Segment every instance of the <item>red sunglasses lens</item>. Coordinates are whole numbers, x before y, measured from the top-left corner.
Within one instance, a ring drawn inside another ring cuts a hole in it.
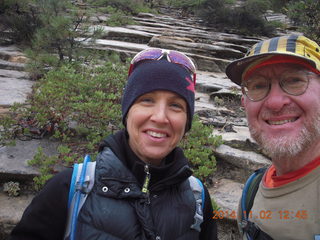
[[[179,64],[184,66],[190,71],[193,73],[195,73],[196,70],[195,67],[189,58],[184,55],[183,55],[178,52],[174,51],[170,51],[169,53],[169,57],[171,61],[171,62]]]

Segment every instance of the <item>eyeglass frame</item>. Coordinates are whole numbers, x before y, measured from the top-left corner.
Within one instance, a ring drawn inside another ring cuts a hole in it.
[[[283,80],[284,79],[280,79],[278,82],[279,85],[282,91],[292,96],[299,96],[305,93],[308,88],[310,81],[309,77],[308,76],[311,75],[318,77],[320,76],[320,75],[317,74],[313,72],[309,71],[305,69],[301,69],[296,72],[304,72],[307,76],[307,82],[305,89],[300,93],[296,94],[293,94],[289,92],[285,89],[283,84],[281,84]],[[272,84],[272,82],[270,78],[266,78],[264,79],[268,80],[269,86],[268,84],[268,89],[266,92],[265,96],[262,97],[257,100],[252,99],[247,93],[245,90],[245,83],[249,81],[247,80],[242,80],[241,89],[243,94],[248,97],[248,99],[252,101],[253,102],[257,102],[261,101],[266,98],[269,94],[271,90]]]

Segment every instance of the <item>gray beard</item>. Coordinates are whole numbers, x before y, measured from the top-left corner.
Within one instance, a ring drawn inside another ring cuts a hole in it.
[[[262,134],[249,124],[249,129],[252,137],[265,151],[268,156],[272,159],[279,159],[296,157],[302,153],[307,151],[314,141],[319,141],[320,137],[320,110],[309,123],[305,123],[303,128],[297,137],[293,138],[285,136],[286,135],[276,138],[269,139],[266,135]]]

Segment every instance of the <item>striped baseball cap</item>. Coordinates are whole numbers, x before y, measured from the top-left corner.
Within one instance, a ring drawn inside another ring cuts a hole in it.
[[[320,48],[318,44],[304,36],[300,35],[288,35],[286,36],[276,37],[266,40],[261,41],[256,44],[246,53],[245,57],[234,61],[229,64],[226,69],[226,74],[235,84],[241,85],[243,73],[245,71],[252,66],[253,66],[256,61],[260,62],[260,63],[264,61],[263,58],[269,59],[268,57],[272,56],[281,55],[294,57],[306,62],[307,63],[320,72]]]

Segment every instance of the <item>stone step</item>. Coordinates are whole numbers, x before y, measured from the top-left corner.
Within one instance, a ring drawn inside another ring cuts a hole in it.
[[[231,240],[236,240],[241,239],[238,232],[236,219],[237,217],[237,211],[239,200],[241,196],[242,192],[243,184],[233,181],[229,179],[221,179],[214,183],[214,187],[208,189],[211,196],[215,201],[220,208],[214,211],[213,218],[217,220],[218,226],[218,233],[220,235],[224,237],[218,239]]]
[[[17,46],[13,45],[8,45],[4,46],[0,46],[0,72],[5,69],[5,70],[9,70],[24,71],[25,67],[25,64],[27,60],[23,53],[21,51]]]
[[[16,45],[3,45],[5,46],[0,46],[0,59],[6,60],[8,61],[15,62],[26,63],[26,58],[22,52]]]
[[[103,32],[100,38],[103,39],[116,40],[124,42],[147,44],[150,40],[155,34],[154,34],[139,30],[130,29],[123,27],[114,27],[99,25],[95,25],[95,26],[91,28],[99,28],[103,30]]]
[[[33,194],[24,195],[16,197],[10,197],[6,194],[1,191],[0,192],[0,201],[1,205],[0,210],[0,240],[4,240],[9,238],[8,237],[11,231],[14,227],[20,220],[23,213],[25,209],[30,203],[34,196]]]
[[[22,78],[21,75],[23,74],[17,74],[18,78],[14,77],[14,74],[9,77],[3,77],[1,76],[4,71],[9,71],[7,70],[0,70],[0,105],[3,106],[10,106],[14,104],[15,103],[25,103],[29,94],[32,92],[32,87],[34,83],[33,81],[26,79]],[[0,62],[0,66],[1,68],[1,64]],[[13,71],[16,72],[18,71]]]
[[[180,50],[178,46],[172,46],[168,43],[166,46],[165,43],[160,43],[163,45],[157,45],[156,42],[150,42],[150,45],[135,43],[130,43],[121,41],[113,40],[97,39],[94,45],[86,41],[83,42],[86,47],[98,50],[105,51],[113,51],[119,53],[124,53],[128,57],[130,57],[142,50],[152,47],[157,47],[171,49],[175,49],[186,53],[190,57],[194,59],[199,70],[206,71],[224,72],[225,68],[229,62],[228,60],[205,56],[186,52],[189,48],[182,47]],[[78,38],[79,42],[85,39],[83,38]]]
[[[11,78],[20,79],[24,80],[29,78],[29,76],[28,72],[23,71],[9,70],[4,69],[0,69],[0,77],[7,78]]]
[[[13,70],[20,71],[24,71],[25,69],[25,65],[24,63],[20,63],[8,61],[0,59],[0,69]]]
[[[215,149],[215,156],[217,160],[217,174],[234,180],[238,182],[244,183],[252,173],[256,170],[260,168],[269,166],[271,163],[268,158],[262,155],[252,151],[245,151],[228,146],[228,145],[223,144]]]
[[[168,49],[190,49],[183,52],[189,52],[203,56],[205,56],[217,58],[226,60],[234,58],[239,58],[243,56],[243,54],[241,51],[233,49],[228,46],[226,46],[219,44],[210,44],[194,42],[184,41],[179,39],[174,36],[154,36],[150,41],[149,45],[153,46],[157,46],[161,47],[163,45],[168,46],[172,46]]]
[[[60,143],[46,139],[32,139],[34,140],[26,141],[16,140],[16,146],[4,146],[0,147],[0,179],[2,182],[9,181],[19,181],[22,185],[26,182],[30,182],[35,176],[39,175],[38,168],[28,165],[28,161],[33,159],[39,147],[43,149],[44,154],[49,156],[57,154],[57,148]]]
[[[218,91],[222,89],[238,89],[239,93],[241,91],[240,87],[227,78],[226,74],[223,72],[204,71],[198,70],[197,73],[196,88],[197,92],[207,93],[207,94]]]

